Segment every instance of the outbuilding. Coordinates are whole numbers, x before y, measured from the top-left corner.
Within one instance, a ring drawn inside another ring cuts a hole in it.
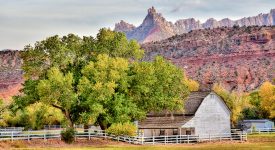
[[[260,130],[270,129],[274,128],[274,122],[268,119],[256,119],[252,120],[243,120],[242,123],[244,126],[245,124],[246,130],[257,130],[255,131]]]
[[[184,112],[163,113],[151,113],[147,115],[147,118],[142,121],[138,122],[139,131],[143,132],[145,137],[146,136],[174,135],[196,135],[205,136],[217,134],[227,134],[231,133],[231,128],[230,121],[231,111],[225,103],[223,99],[214,92],[191,92],[184,104]]]

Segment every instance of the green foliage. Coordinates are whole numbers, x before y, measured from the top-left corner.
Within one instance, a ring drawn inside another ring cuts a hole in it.
[[[246,107],[248,108],[244,108],[241,113],[242,113],[242,118],[245,119],[261,119],[263,118],[261,110],[255,107]]]
[[[106,130],[108,134],[114,135],[117,136],[135,136],[137,133],[137,129],[136,125],[135,125],[131,123],[127,122],[125,123],[119,123],[113,124]]]
[[[197,81],[190,79],[189,80],[185,74],[184,75],[184,84],[187,86],[189,91],[198,91],[199,89],[199,83]]]
[[[267,112],[268,112],[268,116],[271,118],[275,118],[275,85],[271,84],[273,83],[268,82],[264,82],[259,89],[259,95],[261,98],[261,108]]]
[[[258,91],[253,91],[255,92],[251,92],[249,95],[250,99],[250,103],[254,106],[258,108],[260,107],[261,103],[261,98]]]
[[[73,143],[74,141],[75,132],[74,128],[67,128],[61,132],[61,139],[65,142],[69,144]]]
[[[218,95],[222,97],[225,102],[230,109],[232,114],[231,115],[231,119],[232,125],[236,125],[237,124],[239,120],[243,118],[243,116],[242,112],[244,108],[246,108],[250,107],[249,96],[247,93],[239,93],[232,91],[234,92],[230,92],[225,89],[219,84],[215,84],[213,87],[213,91],[215,91]]]
[[[72,73],[67,73],[65,76],[58,68],[52,67],[48,72],[48,76],[47,74],[48,79],[42,80],[41,79],[37,87],[38,93],[40,97],[40,101],[44,103],[52,106],[61,110],[64,114],[66,118],[69,122],[69,126],[73,127],[73,124],[70,113],[72,107],[77,101],[77,95],[74,91],[73,82],[73,77]]]
[[[30,46],[26,46],[21,56],[24,62],[23,67],[26,79],[22,91],[25,95],[15,97],[12,109],[14,112],[36,102],[40,102],[60,110],[66,119],[70,128],[75,123],[79,123],[90,124],[95,123],[100,125],[104,129],[115,123],[120,123],[141,119],[150,111],[175,110],[182,109],[182,101],[188,96],[188,89],[185,85],[183,72],[175,66],[165,60],[161,57],[157,57],[153,62],[140,62],[144,52],[136,41],[128,41],[124,33],[114,32],[108,29],[101,29],[96,38],[90,37],[85,37],[81,38],[72,34],[62,37],[56,36],[50,37],[45,40],[37,42],[34,47]],[[37,112],[37,118],[41,118],[43,113]],[[42,123],[38,122],[35,124],[39,125]]]
[[[25,94],[21,96],[14,96],[13,98],[13,102],[10,107],[11,111],[15,112],[19,109],[23,109],[28,106],[32,104],[36,103],[39,98],[38,92],[37,90],[37,86],[39,81],[38,80],[34,80],[30,79],[28,80],[26,80],[23,85],[24,88],[20,91]]]
[[[188,96],[189,92],[187,87],[184,83],[184,77],[183,72],[174,65],[167,61],[162,57],[156,57],[153,62],[145,62],[137,63],[133,64],[131,73],[133,74],[132,77],[130,92],[133,98],[141,109],[145,110],[156,111],[168,110],[169,111],[182,109],[183,100]]]
[[[23,109],[20,109],[14,112],[10,111],[5,111],[3,115],[3,121],[4,121],[6,125],[4,126],[16,126],[25,127],[25,129],[30,129],[28,128],[35,129],[43,129],[44,125],[60,124],[64,118],[62,114],[59,110],[41,103],[36,103],[30,105]]]

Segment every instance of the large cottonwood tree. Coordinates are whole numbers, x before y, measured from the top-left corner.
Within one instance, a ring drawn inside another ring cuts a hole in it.
[[[132,40],[129,42],[124,34],[106,29],[101,29],[96,38],[90,37],[85,37],[81,38],[72,34],[62,37],[54,36],[38,42],[34,46],[26,46],[22,53],[23,65],[26,80],[22,91],[24,94],[15,98],[14,108],[21,108],[36,102],[41,102],[61,110],[68,121],[68,126],[72,127],[74,123],[85,123],[83,124],[98,123],[104,130],[113,123],[131,121],[145,117],[146,113],[150,111],[172,110],[181,109],[183,100],[188,94],[187,86],[184,83],[184,76],[182,71],[159,56],[152,62],[140,62],[144,52],[140,47],[138,43]]]

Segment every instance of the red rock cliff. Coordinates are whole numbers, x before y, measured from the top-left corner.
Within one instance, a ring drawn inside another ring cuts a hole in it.
[[[159,54],[172,61],[172,62],[185,69],[188,76],[200,82],[202,89],[210,89],[214,83],[220,83],[228,89],[230,90],[245,91],[249,91],[258,88],[263,82],[268,80],[271,81],[275,76],[275,27],[242,27],[240,28],[237,27],[233,28],[222,28],[198,30],[172,37],[162,41],[143,44],[142,46],[146,51],[146,59],[149,60]]]

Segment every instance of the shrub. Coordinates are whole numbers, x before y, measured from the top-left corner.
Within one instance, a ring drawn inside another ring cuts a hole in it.
[[[61,132],[61,138],[64,142],[69,143],[69,144],[73,142],[74,140],[75,133],[74,128],[67,128]]]
[[[137,128],[134,124],[130,123],[116,123],[118,124],[113,124],[106,130],[108,134],[111,134],[117,136],[135,136],[136,134]]]

